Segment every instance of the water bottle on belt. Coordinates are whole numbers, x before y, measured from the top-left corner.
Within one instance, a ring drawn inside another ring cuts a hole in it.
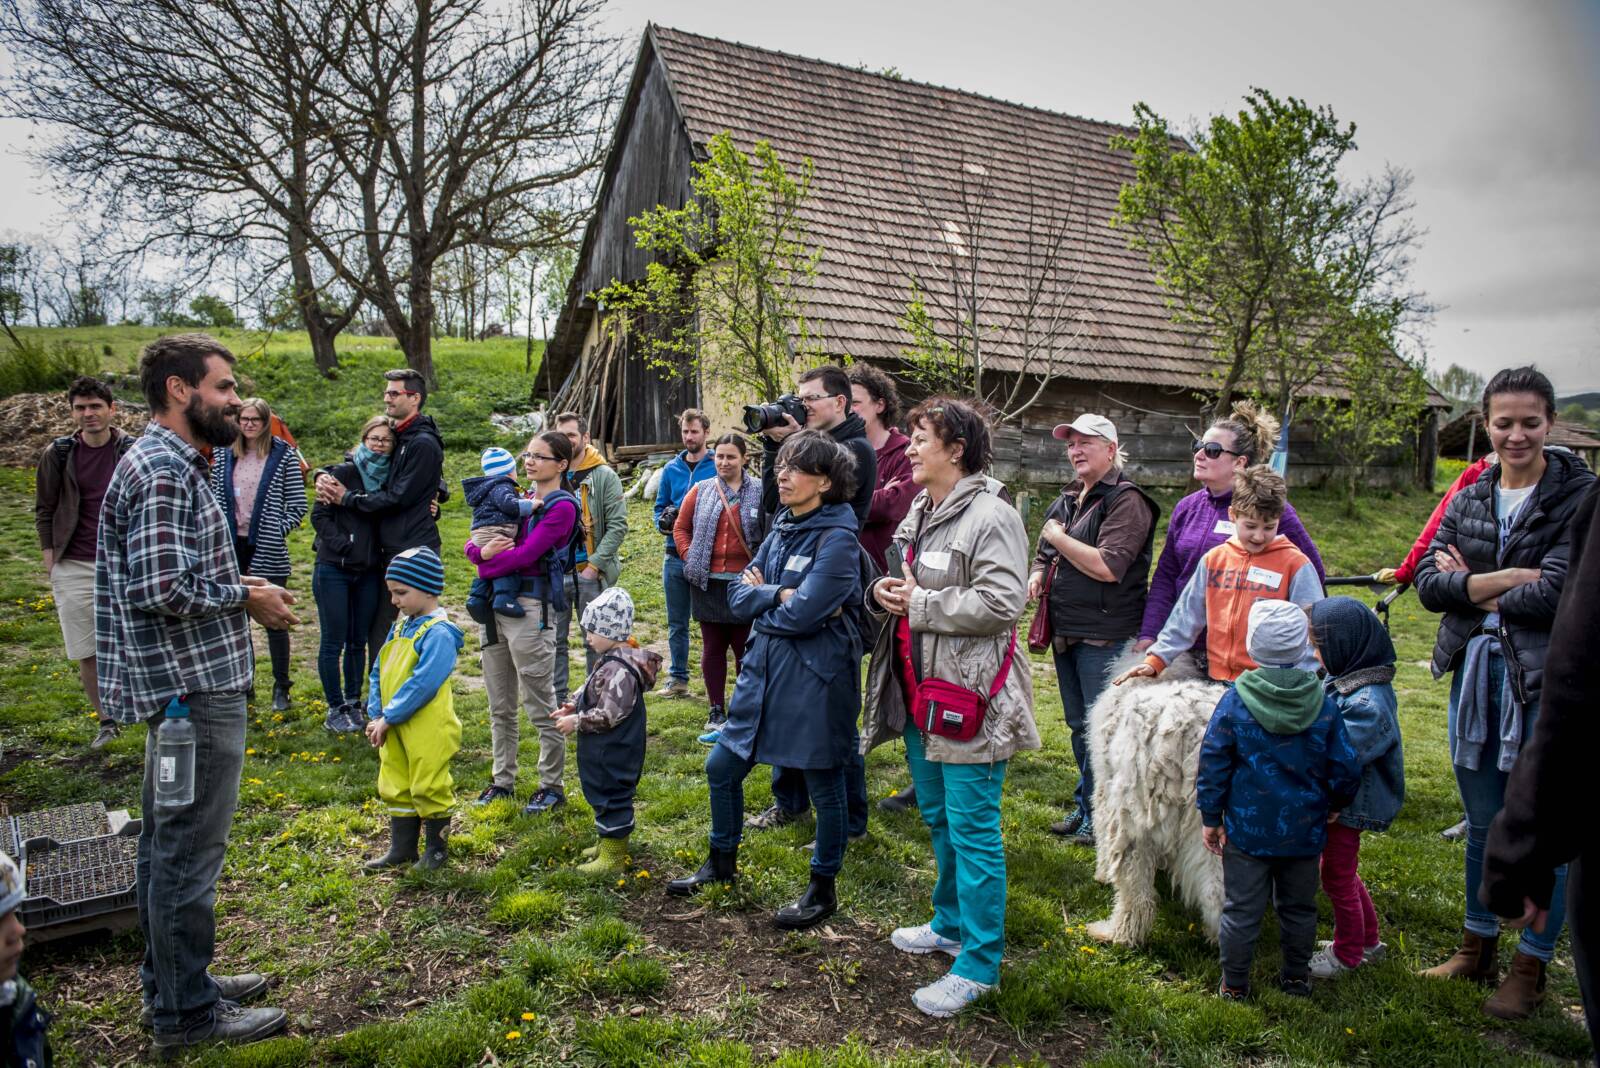
[[[163,721],[157,731],[157,773],[155,787],[155,803],[158,808],[179,809],[192,805],[194,798],[195,761],[195,732],[189,717],[189,708],[182,696],[173,698],[165,709]]]

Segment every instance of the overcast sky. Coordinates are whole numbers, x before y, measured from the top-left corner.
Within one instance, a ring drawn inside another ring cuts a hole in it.
[[[633,41],[649,22],[846,64],[897,68],[906,77],[1096,119],[1126,122],[1140,99],[1179,126],[1236,107],[1252,84],[1326,106],[1358,127],[1355,173],[1376,173],[1390,162],[1415,172],[1416,220],[1428,231],[1415,264],[1414,281],[1441,307],[1427,340],[1434,368],[1457,362],[1485,374],[1510,363],[1535,361],[1563,393],[1600,388],[1600,0],[1405,3],[1343,0],[1339,4],[1149,0],[1131,2],[840,0],[613,0],[606,18]],[[0,179],[9,194],[0,200],[0,229],[49,233],[62,220],[47,186],[20,157],[29,131],[14,121],[0,121]]]

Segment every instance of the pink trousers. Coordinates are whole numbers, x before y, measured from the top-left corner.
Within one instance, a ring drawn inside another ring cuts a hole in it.
[[[1333,952],[1340,963],[1353,968],[1361,963],[1364,950],[1376,946],[1380,940],[1378,919],[1369,894],[1358,873],[1358,866],[1361,832],[1334,822],[1327,827],[1327,841],[1321,860],[1321,877],[1323,889],[1331,903],[1334,919]]]

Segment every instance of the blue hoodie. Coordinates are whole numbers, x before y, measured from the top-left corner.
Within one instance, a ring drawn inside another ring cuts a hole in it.
[[[422,636],[417,645],[418,660],[408,678],[396,691],[387,706],[382,705],[380,686],[381,660],[373,665],[369,679],[368,719],[377,719],[380,715],[392,725],[403,723],[429,702],[443,685],[447,685],[456,665],[458,654],[465,642],[462,631],[447,619],[442,618]],[[400,616],[390,634],[413,635],[430,616]],[[438,609],[436,613],[442,615],[444,610]]]
[[[687,451],[682,451],[663,468],[653,510],[654,518],[658,525],[662,514],[666,508],[680,506],[689,489],[697,482],[714,477],[716,473],[711,451],[707,450],[700,461],[692,464],[687,458]],[[664,539],[668,554],[676,555],[676,547],[672,536],[668,534]]]

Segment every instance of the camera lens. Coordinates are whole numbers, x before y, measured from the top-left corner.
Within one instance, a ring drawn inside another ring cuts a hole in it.
[[[753,434],[759,433],[782,421],[782,416],[775,404],[744,405],[744,425],[747,432]]]

